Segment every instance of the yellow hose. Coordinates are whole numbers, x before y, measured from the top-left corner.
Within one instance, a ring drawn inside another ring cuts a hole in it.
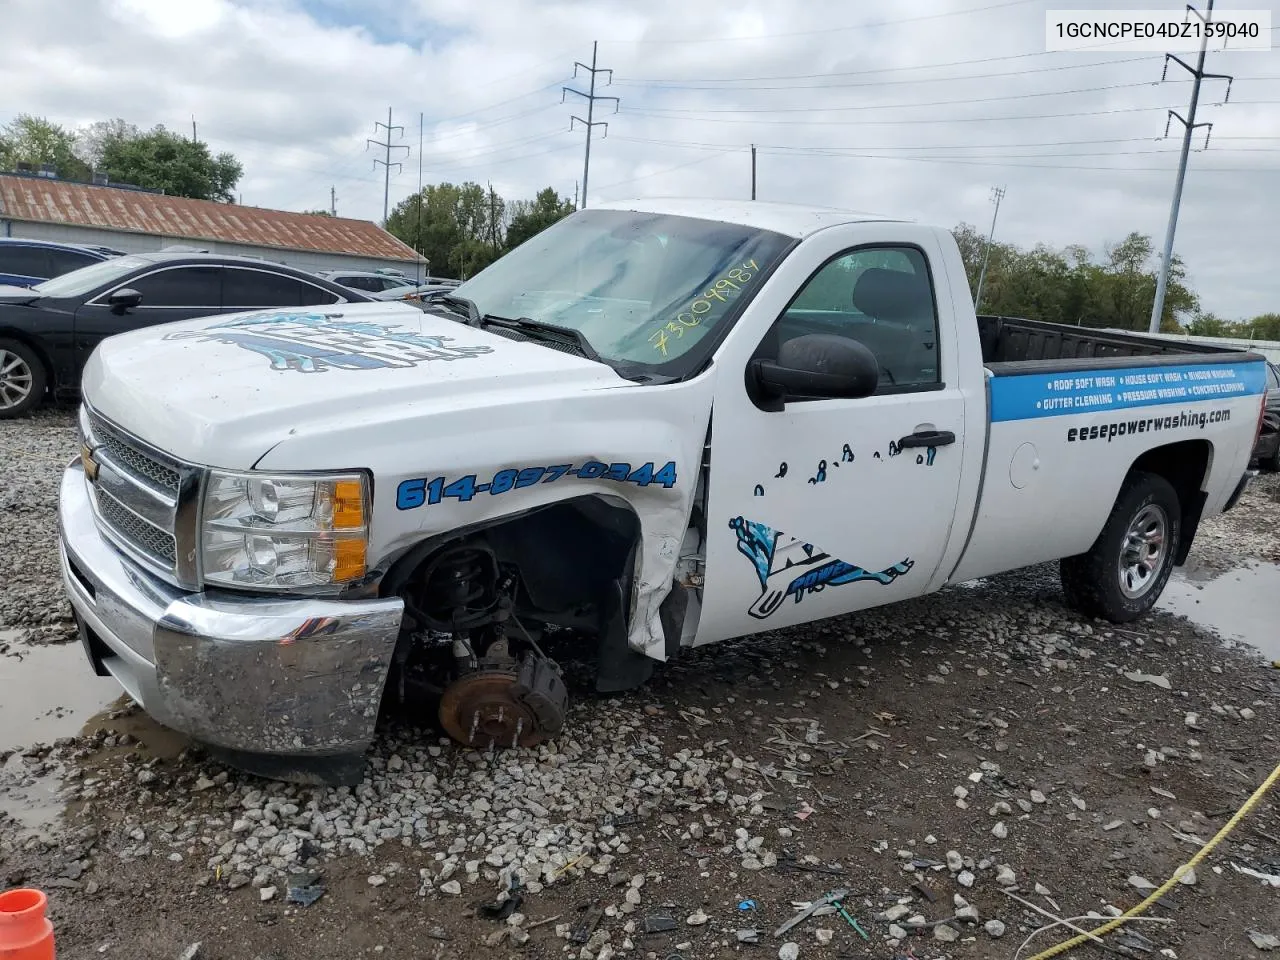
[[[1157,900],[1177,884],[1183,876],[1212,851],[1221,840],[1225,838],[1265,795],[1280,777],[1279,764],[1232,817],[1190,860],[1178,867],[1170,878],[1134,908],[1089,932],[1058,944],[1028,959],[1031,960],[1048,960],[1083,943],[1091,942],[1091,937],[1101,936],[1118,928],[1130,919],[1143,913]]]

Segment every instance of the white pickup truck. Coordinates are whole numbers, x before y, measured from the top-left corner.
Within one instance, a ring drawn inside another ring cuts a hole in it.
[[[679,650],[921,596],[956,582],[1059,559],[1066,600],[1085,613],[1121,622],[1149,611],[1204,519],[1230,508],[1242,492],[1263,404],[1265,361],[1251,354],[1000,317],[976,317],[958,248],[945,228],[760,202],[648,201],[577,212],[423,308],[394,303],[249,313],[164,324],[108,338],[96,349],[83,376],[82,449],[61,482],[60,523],[65,583],[89,659],[160,721],[203,742],[227,761],[279,779],[356,781],[383,707],[428,705],[456,741],[482,747],[532,745],[562,728],[567,690],[548,648],[585,637],[598,649],[598,690],[631,689]]]

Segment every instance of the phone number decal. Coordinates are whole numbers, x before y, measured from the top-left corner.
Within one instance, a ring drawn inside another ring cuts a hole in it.
[[[683,336],[685,330],[700,325],[703,316],[712,310],[714,300],[725,304],[741,289],[741,285],[749,282],[758,270],[755,259],[744,262],[741,266],[730,269],[721,277],[713,281],[709,289],[691,303],[687,310],[679,312],[676,319],[665,323],[649,336],[649,341],[662,356],[666,358],[671,338],[668,334],[673,334],[677,339]]]
[[[578,466],[568,464],[540,467],[512,468],[498,471],[487,481],[479,482],[476,474],[466,475],[450,481],[445,477],[407,479],[397,487],[396,507],[400,510],[410,510],[425,505],[435,505],[450,497],[466,503],[482,493],[494,496],[541,483],[551,483],[567,477],[589,480],[601,479],[638,485],[644,487],[654,484],[670,489],[676,484],[676,465],[673,460],[658,468],[652,461],[634,468],[631,464],[619,462],[609,463],[592,460]]]

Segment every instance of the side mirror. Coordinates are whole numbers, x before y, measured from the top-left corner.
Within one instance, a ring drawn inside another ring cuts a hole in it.
[[[135,308],[141,304],[143,298],[141,293],[131,288],[121,288],[111,293],[107,299],[107,303],[118,312],[122,312],[128,309]]]
[[[794,338],[782,344],[776,361],[761,359],[752,361],[750,369],[756,388],[753,392],[768,410],[781,410],[787,398],[858,398],[873,395],[879,384],[879,366],[874,354],[864,345],[856,340],[825,334],[813,334]]]

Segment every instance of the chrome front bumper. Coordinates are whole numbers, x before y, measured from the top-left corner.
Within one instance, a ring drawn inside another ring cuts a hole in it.
[[[99,673],[109,674],[157,721],[218,750],[231,762],[281,779],[317,779],[304,773],[308,761],[362,755],[373,739],[382,692],[401,622],[403,603],[399,598],[352,601],[258,598],[227,593],[190,593],[170,585],[129,560],[102,537],[95,522],[82,464],[76,459],[63,474],[59,501],[60,551],[64,584],[73,608],[87,655]],[[252,761],[253,755],[281,758],[279,766]]]

